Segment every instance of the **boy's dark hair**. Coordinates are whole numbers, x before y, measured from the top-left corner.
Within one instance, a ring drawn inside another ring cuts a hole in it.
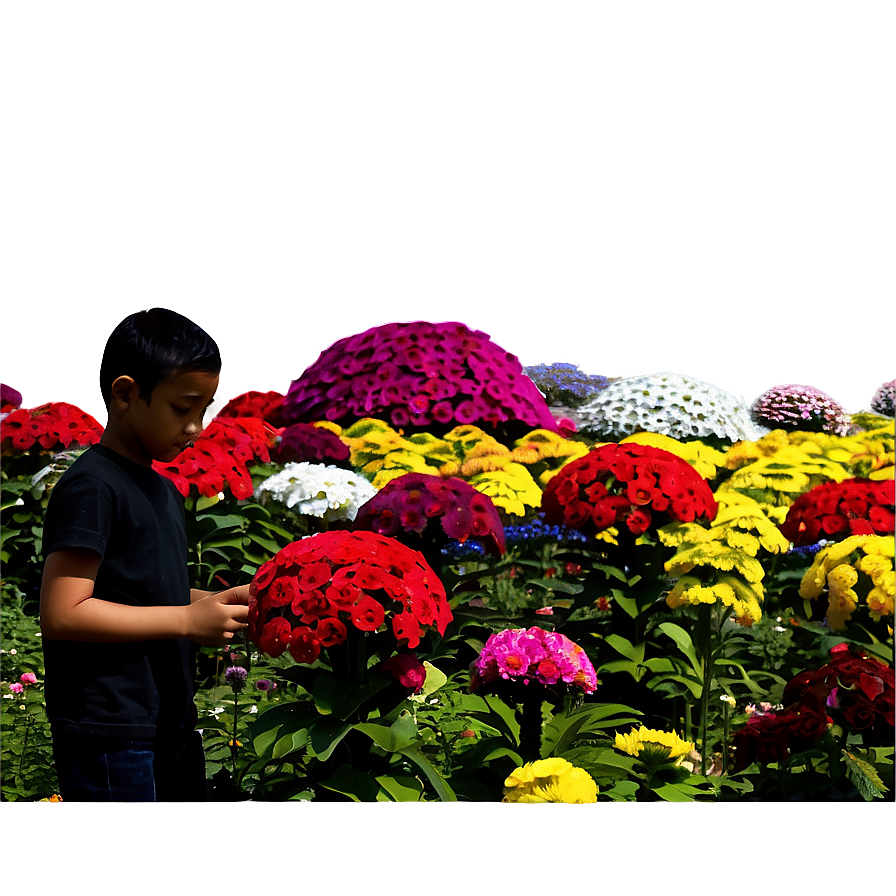
[[[221,370],[221,359],[217,344],[204,330],[184,316],[164,308],[155,308],[131,314],[118,325],[107,340],[100,369],[100,387],[107,410],[110,404],[112,383],[120,376],[131,376],[139,386],[141,395],[149,403],[152,392],[158,384],[181,372],[193,371],[217,373]]]

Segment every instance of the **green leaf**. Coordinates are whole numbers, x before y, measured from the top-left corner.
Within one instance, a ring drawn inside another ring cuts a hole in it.
[[[680,626],[671,622],[662,622],[656,627],[661,631],[670,637],[676,644],[681,651],[688,659],[698,678],[702,680],[703,674],[703,661],[698,658],[695,647],[689,634]]]
[[[417,747],[407,747],[400,752],[420,767],[429,780],[441,800],[447,802],[457,801],[457,797],[447,782]]]
[[[301,741],[304,736],[307,740],[307,728],[319,715],[311,703],[296,703],[276,704],[259,713],[252,726],[252,746],[258,756],[266,756],[273,748],[275,744],[285,736],[298,734],[297,742]]]
[[[245,525],[245,521],[242,516],[234,514],[197,514],[197,524],[208,520],[212,523],[214,528],[224,528],[228,527],[235,528],[241,528]]]
[[[619,589],[611,589],[611,593],[618,606],[631,617],[635,618],[639,612],[637,601],[633,598],[627,596]]]
[[[605,637],[605,641],[619,653],[623,656],[637,664],[642,664],[645,654],[645,646],[643,643],[636,646],[622,636],[615,634],[610,634]]]
[[[653,787],[650,789],[664,800],[672,802],[690,802],[694,801],[696,796],[701,795],[706,795],[706,792],[686,784],[664,784],[658,787]]]
[[[404,713],[390,726],[375,723],[360,723],[353,726],[358,730],[368,735],[379,746],[388,753],[399,752],[416,742],[418,738],[418,732],[417,727],[410,713]]]
[[[502,733],[513,746],[519,746],[519,733],[520,727],[513,710],[498,698],[493,698],[493,702],[475,695],[466,695],[462,707],[470,716]],[[470,704],[484,706],[487,711],[467,711],[465,707]]]
[[[339,743],[354,726],[350,724],[329,716],[323,716],[310,725],[309,729],[311,748],[318,759],[325,761],[330,757]]]
[[[376,802],[380,788],[378,784],[370,775],[342,763],[329,778],[320,782],[320,786],[337,793],[343,794],[356,802]]]
[[[843,749],[842,754],[846,763],[847,776],[854,785],[864,800],[868,801],[875,799],[882,799],[887,789],[873,765],[856,754]]]
[[[379,775],[375,779],[380,786],[380,792],[377,796],[377,801],[414,802],[420,802],[423,792],[423,787],[418,779],[408,775],[399,776]]]

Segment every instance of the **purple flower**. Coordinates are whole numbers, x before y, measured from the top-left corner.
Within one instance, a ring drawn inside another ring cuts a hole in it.
[[[793,384],[772,387],[757,398],[751,408],[752,419],[757,423],[775,429],[823,432],[841,436],[848,434],[852,421],[841,405],[824,392],[813,387]]]
[[[876,391],[871,401],[871,410],[883,416],[893,417],[896,404],[896,379],[882,384]]]
[[[231,666],[226,669],[224,674],[225,680],[233,689],[237,691],[241,689],[248,676],[248,672],[244,667],[238,666]]]
[[[260,679],[256,681],[255,686],[257,690],[266,692],[276,688],[276,684],[271,681],[267,679]]]
[[[332,344],[291,386],[283,402],[284,421],[312,423],[324,419],[348,425],[358,419],[362,407],[365,415],[389,420],[393,426],[443,431],[465,423],[497,427],[507,425],[525,431],[542,427],[556,432],[556,425],[544,399],[532,381],[523,374],[518,358],[493,344],[485,333],[471,330],[461,323],[431,323],[421,321],[383,325]]]
[[[22,396],[20,392],[5,384],[0,384],[0,406],[12,405],[15,408],[20,408],[22,403]]]

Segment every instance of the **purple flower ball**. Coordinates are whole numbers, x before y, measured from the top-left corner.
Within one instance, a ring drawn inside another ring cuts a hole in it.
[[[890,417],[894,417],[894,404],[896,404],[896,379],[882,384],[876,391],[871,401],[871,408],[874,412],[883,416]]]
[[[851,419],[840,404],[824,392],[811,386],[787,384],[772,387],[757,398],[750,409],[754,422],[772,429],[797,430],[826,433],[841,436],[847,435],[851,427]]]

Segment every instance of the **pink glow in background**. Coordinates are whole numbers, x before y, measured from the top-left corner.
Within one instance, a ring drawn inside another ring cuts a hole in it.
[[[263,13],[231,4],[159,2],[141,9],[114,3],[15,5],[5,10],[0,57],[4,84],[2,243],[2,380],[20,390],[28,408],[51,400],[71,402],[105,422],[96,374],[105,339],[122,317],[138,308],[165,305],[192,317],[218,340],[225,360],[217,407],[246,390],[283,391],[335,341],[384,323],[418,320],[464,322],[528,365],[565,361],[610,378],[669,371],[702,379],[751,401],[774,384],[799,383],[825,390],[851,413],[866,408],[879,384],[892,378],[894,150],[888,13],[877,3],[854,8],[794,2],[741,11],[718,4],[454,4],[444,9],[423,4],[266,4]]]

